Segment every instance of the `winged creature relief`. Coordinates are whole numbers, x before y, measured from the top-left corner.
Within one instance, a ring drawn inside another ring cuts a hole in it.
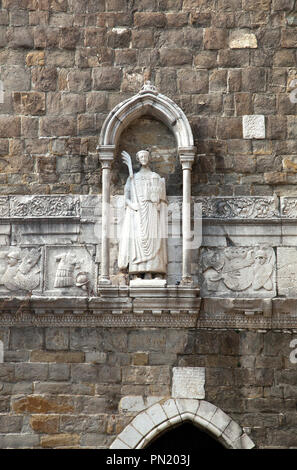
[[[202,253],[202,264],[204,283],[204,289],[210,292],[230,291],[235,291],[239,292],[249,290],[256,292],[262,289],[269,292],[273,290],[273,281],[272,276],[274,269],[274,254],[271,248],[263,248],[257,247],[253,248],[229,247],[222,249],[205,249]]]

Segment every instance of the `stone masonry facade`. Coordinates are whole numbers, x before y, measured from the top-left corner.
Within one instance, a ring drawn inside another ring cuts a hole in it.
[[[123,0],[2,0],[0,14],[0,73],[4,86],[4,102],[0,106],[1,194],[43,194],[54,193],[97,194],[100,189],[100,168],[96,146],[103,121],[116,104],[139,91],[145,79],[149,79],[165,94],[179,104],[190,120],[200,159],[193,169],[193,195],[213,196],[295,194],[297,160],[296,141],[296,100],[290,101],[297,75],[296,60],[296,19],[295,0]],[[261,139],[244,138],[243,117],[256,114],[264,117],[265,132]]]
[[[297,447],[296,428],[296,364],[292,364],[289,359],[293,330],[279,331],[249,331],[245,330],[152,328],[148,329],[88,328],[12,327],[1,328],[0,332],[5,344],[5,362],[1,364],[0,415],[0,447],[11,448],[29,447],[40,448],[80,447],[107,448],[137,413],[147,406],[171,395],[172,367],[206,367],[205,399],[223,410],[245,429],[258,447]],[[120,399],[128,396],[143,397],[144,406],[118,410]]]
[[[20,245],[30,253],[46,244],[59,246],[63,252],[73,245],[93,243],[93,206],[83,207],[80,229],[75,205],[70,205],[47,224],[49,212],[41,214],[30,209],[23,221],[21,210],[36,196],[57,198],[57,211],[64,207],[59,198],[85,197],[92,202],[101,192],[101,167],[96,147],[102,126],[108,114],[119,103],[135,95],[147,79],[182,109],[189,119],[199,157],[192,168],[192,195],[204,204],[203,252],[193,255],[194,275],[201,280],[201,295],[185,313],[176,298],[160,309],[150,310],[144,299],[129,300],[118,286],[117,303],[107,296],[89,298],[89,291],[83,297],[77,286],[61,300],[54,297],[55,285],[48,288],[41,278],[38,299],[28,289],[25,298],[10,287],[11,295],[1,285],[0,320],[0,448],[109,448],[118,436],[140,412],[172,396],[173,368],[205,368],[205,400],[220,409],[235,421],[258,448],[297,448],[297,359],[294,352],[297,344],[296,302],[297,140],[297,0],[0,0],[0,79],[5,93],[0,108],[0,187],[1,203],[0,260],[1,276],[5,272],[4,259],[12,246]],[[153,142],[153,154],[169,155],[167,162],[153,161],[156,171],[165,176],[169,197],[182,195],[182,173],[170,131],[151,117],[143,116],[122,132],[119,148],[131,151]],[[244,286],[246,274],[239,275],[238,293],[232,279],[225,276],[218,259],[231,259],[230,268],[263,242],[269,245],[265,253],[260,247],[253,255],[264,258],[264,268],[244,267],[252,279],[251,269],[260,272],[260,284]],[[128,171],[115,159],[112,171],[112,195],[120,195]],[[181,247],[174,245],[168,253],[173,256],[171,278],[180,268]],[[100,250],[95,248],[89,256],[93,264],[92,279],[96,279],[100,265]],[[222,298],[217,298],[214,283],[220,276]],[[23,195],[26,204],[15,205]],[[45,299],[43,288],[53,296]],[[114,248],[111,261],[117,260]],[[11,229],[9,216],[15,224]]]

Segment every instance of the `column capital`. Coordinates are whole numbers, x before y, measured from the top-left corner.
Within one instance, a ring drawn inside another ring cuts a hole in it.
[[[191,170],[192,164],[194,163],[195,159],[196,151],[196,147],[179,147],[178,149],[180,161],[182,165],[182,169],[187,169]]]
[[[96,147],[99,152],[99,159],[102,164],[102,166],[106,164],[104,163],[111,165],[111,163],[114,159],[115,150],[115,146],[113,145],[100,145]]]

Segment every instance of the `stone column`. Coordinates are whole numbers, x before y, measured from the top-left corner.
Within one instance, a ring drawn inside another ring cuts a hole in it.
[[[182,285],[192,285],[191,266],[191,253],[190,249],[191,235],[191,171],[195,156],[195,147],[187,149],[179,149],[180,155],[180,161],[182,165],[183,175],[183,194],[182,217],[182,234],[183,240],[182,251],[183,255],[182,262]]]
[[[102,167],[102,229],[101,252],[101,260],[100,267],[101,265],[99,280],[99,284],[111,284],[109,273],[110,257],[109,234],[110,222],[110,178],[111,164],[114,158],[114,154],[115,146],[109,145],[111,146],[99,146],[99,157]]]

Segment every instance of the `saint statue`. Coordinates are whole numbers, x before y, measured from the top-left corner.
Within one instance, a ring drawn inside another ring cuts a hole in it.
[[[129,167],[129,176],[126,183],[124,191],[125,201],[125,211],[119,247],[119,257],[118,261],[119,269],[132,275],[134,279],[142,278],[147,279],[163,279],[167,271],[167,205],[165,179],[149,169],[150,153],[146,150],[142,150],[136,153],[136,159],[140,163],[141,167],[140,171],[134,175],[132,169],[131,156],[126,152],[122,152],[124,163]]]

